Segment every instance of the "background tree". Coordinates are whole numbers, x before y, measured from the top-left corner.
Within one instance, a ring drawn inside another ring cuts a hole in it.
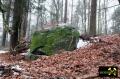
[[[28,13],[28,24],[26,25],[28,25],[26,29],[26,37],[29,41],[30,39],[31,33],[31,29],[30,31],[31,27],[31,19],[32,15],[31,17],[32,13],[32,10],[31,12],[32,6],[32,2],[33,1],[29,0],[28,4],[29,8]]]
[[[120,5],[120,0],[118,0],[118,1]]]
[[[105,34],[107,34],[107,27],[108,29],[107,24],[107,7],[106,9],[108,1],[109,0],[104,0],[104,12],[105,13],[104,16],[105,14],[104,19],[105,24],[104,22],[105,26]]]
[[[87,16],[86,12],[87,8],[86,10],[87,3],[86,5],[87,1],[86,3],[87,0],[83,0],[84,6],[84,27],[85,33],[87,33],[86,20],[87,19],[86,14]]]
[[[68,9],[67,8],[68,4],[68,0],[65,0],[65,4],[64,13],[64,23],[68,22],[67,21],[67,11]]]
[[[25,0],[22,5],[23,7],[22,11],[23,9],[22,20],[21,28],[20,31],[21,29],[20,35],[21,33],[20,38],[21,39],[26,37],[25,34],[26,36],[26,32],[28,24],[28,18],[29,6],[29,1],[31,0]]]
[[[112,17],[113,24],[112,29],[113,33],[120,33],[120,7],[118,7],[113,14]]]
[[[97,34],[101,34],[101,30],[102,32],[101,27],[101,0],[98,0],[98,10],[99,8],[98,13],[98,23]]]
[[[80,19],[81,17],[83,19],[83,12],[82,8],[83,8],[80,0],[78,0],[78,2],[76,3],[78,3],[76,7],[76,9],[73,17],[73,21],[72,22],[74,23],[72,23],[75,28],[79,29],[80,28],[79,23],[82,25],[83,25],[83,20]]]
[[[73,7],[74,5],[73,0],[71,2],[71,24],[72,26],[73,16]]]
[[[59,21],[63,22],[63,0],[52,0],[51,7],[50,5],[51,9],[50,13],[51,21],[52,25],[57,25],[61,22]]]
[[[2,3],[0,0],[0,4],[2,5],[0,5],[2,10],[3,24],[3,29],[2,42],[2,46],[5,47],[6,40],[7,38],[8,32],[10,32],[9,24],[9,20],[11,12],[11,8],[12,0],[7,1],[3,0],[2,1]]]
[[[90,23],[90,34],[92,35],[96,34],[96,16],[97,4],[97,0],[92,0],[91,3],[91,10]]]
[[[87,32],[89,35],[90,27],[90,19],[91,7],[91,0],[88,0],[88,4],[87,2],[88,6],[88,11],[87,16],[88,14],[87,18],[88,16],[88,23],[86,24],[88,25],[87,29],[88,27]]]
[[[45,19],[47,18],[44,17],[45,13],[45,7],[44,2],[47,0],[38,0],[38,4],[36,10],[37,8],[37,19],[36,30],[40,28],[42,30],[44,30],[44,27],[43,27]]]

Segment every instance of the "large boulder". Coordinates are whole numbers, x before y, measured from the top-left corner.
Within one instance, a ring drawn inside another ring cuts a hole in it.
[[[76,47],[76,40],[80,39],[79,38],[79,32],[75,29],[72,27],[66,27],[62,28],[60,27],[56,27],[58,28],[54,28],[50,30],[43,31],[39,31],[35,32],[32,36],[31,45],[30,47],[31,51],[35,49],[36,47],[40,46],[44,46],[44,47],[40,49],[45,52],[46,52],[47,55],[49,55],[53,54],[58,53],[59,50],[63,50],[70,51],[74,50]]]

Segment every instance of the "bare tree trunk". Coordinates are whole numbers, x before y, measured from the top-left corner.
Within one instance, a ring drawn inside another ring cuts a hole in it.
[[[43,0],[38,0],[38,10],[36,11],[38,11],[37,15],[37,19],[36,30],[39,30],[39,26],[41,30],[44,30],[43,25],[43,17],[42,19],[43,15],[42,11],[43,13],[43,7],[39,4],[43,3]]]
[[[2,42],[2,46],[5,47],[6,37],[7,31],[6,33],[5,27],[5,23],[6,25],[5,20],[5,13],[2,13],[3,21],[3,33]]]
[[[86,0],[83,1],[84,5],[84,27],[85,31],[83,32],[87,33],[86,22]]]
[[[57,0],[57,4],[56,11],[56,18],[57,26],[59,23],[59,11],[60,7],[59,3],[60,5],[60,0]]]
[[[72,1],[71,12],[71,24],[72,26],[73,18],[73,0]]]
[[[19,37],[24,38],[26,36],[26,32],[28,24],[28,15],[29,5],[29,1],[31,0],[25,0],[24,3],[23,7],[24,5],[22,20],[23,18],[22,22],[21,31],[21,36]]]
[[[3,31],[3,35],[2,40],[2,46],[5,47],[6,41],[6,37],[7,33],[4,29]]]
[[[101,3],[100,5],[101,1],[102,0],[99,0],[99,7],[98,20],[98,34],[101,34],[100,27],[101,29],[101,8],[100,10],[101,6]]]
[[[30,9],[31,4],[30,0],[29,1],[29,17],[28,24],[27,31],[26,35],[28,39],[30,39],[31,31],[30,29],[32,28],[30,28],[31,24],[31,7]]]
[[[21,32],[20,39],[24,38],[26,34],[27,25],[28,21],[27,19],[28,17],[28,13],[24,13],[23,18],[23,20],[21,21],[23,21],[21,29]]]
[[[109,1],[105,0],[104,0],[104,4],[105,12],[105,34],[107,34],[107,7],[106,9],[107,3]]]
[[[65,9],[64,14],[64,23],[68,22],[67,21],[67,10],[68,0],[65,0],[65,7],[64,11]]]
[[[9,2],[7,4],[9,8],[7,11],[6,16],[3,17],[7,17],[3,19],[3,26],[5,21],[5,24],[9,25],[9,21],[10,13],[11,1],[12,0],[9,0]],[[5,47],[6,39],[7,33],[4,27],[3,29],[3,33],[2,42],[2,46]]]
[[[63,0],[62,0],[61,4],[62,4],[61,9],[60,13],[61,11],[61,22],[63,22]]]
[[[82,17],[81,15],[82,25],[83,30],[84,28],[84,9],[82,9],[82,15],[81,13]],[[82,31],[85,32],[84,30]]]
[[[91,3],[91,10],[90,23],[90,34],[92,35],[96,34],[96,14],[97,4],[97,0],[92,0]]]
[[[87,30],[89,34],[90,30],[90,16],[91,10],[90,12],[91,4],[91,0],[88,0],[88,29]]]
[[[53,2],[55,9],[55,18],[57,26],[59,23],[59,19],[60,13],[59,15],[60,11],[60,0],[53,0]]]
[[[36,30],[38,30],[40,17],[40,10],[38,9],[37,18]],[[38,8],[41,8],[40,7],[40,4],[41,0],[38,0]]]

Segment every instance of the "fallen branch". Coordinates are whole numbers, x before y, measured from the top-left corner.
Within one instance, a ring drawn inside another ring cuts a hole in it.
[[[21,74],[23,72],[17,69],[18,68],[14,68],[13,69],[14,65],[6,65],[8,66],[1,65],[0,68],[0,73],[1,71],[0,76],[7,76],[5,77],[13,75],[14,73],[15,72],[19,74]]]

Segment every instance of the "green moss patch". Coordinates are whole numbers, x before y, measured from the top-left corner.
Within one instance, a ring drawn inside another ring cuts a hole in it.
[[[40,46],[44,46],[41,50],[45,52],[46,52],[47,55],[51,55],[58,52],[59,50],[63,49],[69,51],[75,50],[74,49],[76,46],[76,40],[78,40],[79,34],[79,32],[75,29],[71,27],[66,27],[62,28],[58,27],[56,28],[51,29],[53,30],[43,31],[35,32],[32,36],[31,44],[30,49],[33,50],[37,47]]]

